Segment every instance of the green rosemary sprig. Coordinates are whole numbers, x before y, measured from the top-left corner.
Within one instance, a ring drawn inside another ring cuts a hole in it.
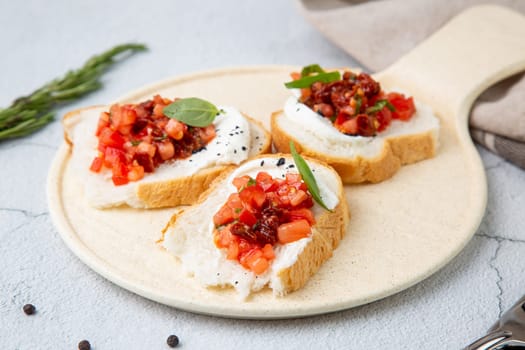
[[[147,50],[146,46],[139,44],[124,44],[116,46],[102,54],[91,57],[81,68],[67,72],[63,77],[54,80],[46,84],[29,95],[18,98],[6,109],[0,109],[0,140],[25,136],[43,127],[54,119],[53,108],[62,103],[74,100],[102,87],[100,77],[111,65],[117,62],[117,56]]]

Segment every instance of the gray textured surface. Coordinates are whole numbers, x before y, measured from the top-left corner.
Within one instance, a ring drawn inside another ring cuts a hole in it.
[[[525,229],[525,172],[482,150],[481,154],[487,170],[489,197],[487,213],[477,234],[460,255],[438,273],[412,288],[387,299],[347,311],[304,319],[275,321],[241,321],[202,316],[173,309],[144,299],[113,285],[84,266],[65,246],[51,223],[47,210],[45,187],[47,170],[63,135],[59,123],[55,123],[29,138],[0,143],[0,268],[0,348],[5,349],[74,349],[79,340],[88,338],[96,349],[164,349],[166,336],[175,332],[181,339],[181,347],[189,349],[217,348],[286,349],[321,348],[457,349],[485,331],[505,308],[509,306],[525,292]],[[299,14],[291,3],[284,1],[167,1],[130,2],[120,1],[31,1],[19,2],[0,0],[0,70],[0,105],[4,106],[14,98],[82,63],[85,58],[118,43],[133,40],[146,42],[151,50],[128,60],[107,75],[105,89],[59,111],[94,104],[102,104],[144,84],[175,75],[209,68],[249,64],[302,64],[319,61],[326,65],[352,65],[352,60],[325,40]],[[35,303],[38,311],[33,317],[25,316],[20,308],[27,302]]]

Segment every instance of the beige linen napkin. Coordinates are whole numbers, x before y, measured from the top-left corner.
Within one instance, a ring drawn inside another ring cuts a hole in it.
[[[501,0],[497,1],[463,0],[444,1],[434,0],[297,0],[305,16],[327,37],[372,71],[381,71],[409,51],[453,17],[464,9],[477,4],[490,3],[507,6],[525,14],[525,0]],[[525,75],[521,74],[510,78],[490,88],[479,97],[472,109],[470,119],[471,134],[473,139],[495,153],[525,169]]]

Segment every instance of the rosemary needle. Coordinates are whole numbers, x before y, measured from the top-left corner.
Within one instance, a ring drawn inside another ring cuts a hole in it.
[[[53,108],[60,104],[74,100],[102,87],[100,77],[110,66],[117,62],[117,56],[147,50],[146,45],[129,43],[116,46],[101,54],[91,57],[81,68],[67,72],[63,77],[53,80],[30,94],[16,99],[8,108],[0,109],[0,140],[25,136],[43,127],[54,119]]]

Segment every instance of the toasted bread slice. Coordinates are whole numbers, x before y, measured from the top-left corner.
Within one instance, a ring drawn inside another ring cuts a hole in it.
[[[298,289],[305,285],[309,278],[316,273],[323,263],[332,256],[333,251],[346,233],[349,214],[342,183],[339,176],[331,167],[320,161],[305,157],[317,180],[323,200],[332,211],[323,210],[316,202],[313,208],[316,222],[309,237],[286,244],[277,243],[274,247],[275,257],[267,271],[259,275],[245,269],[236,261],[226,259],[226,249],[220,249],[215,246],[213,238],[213,216],[224,203],[230,194],[237,191],[231,183],[234,178],[241,175],[249,175],[253,177],[260,171],[267,171],[275,177],[291,172],[297,172],[291,156],[283,154],[272,154],[259,156],[242,164],[239,168],[224,173],[213,182],[209,190],[204,193],[196,204],[174,215],[163,231],[161,245],[179,260],[184,270],[206,287],[234,287],[242,298],[267,286],[273,290],[274,295],[281,296]]]
[[[394,120],[387,130],[374,137],[350,136],[341,133],[322,117],[311,111],[300,123],[295,119],[289,117],[286,113],[294,113],[295,108],[309,109],[305,105],[297,103],[296,97],[291,97],[287,102],[284,110],[275,112],[271,115],[271,130],[274,147],[280,152],[289,152],[289,144],[290,140],[294,141],[297,150],[304,155],[319,159],[329,164],[339,173],[343,182],[347,184],[367,182],[377,183],[392,177],[399,169],[403,165],[414,163],[435,156],[439,143],[439,121],[432,113],[429,107],[416,102],[417,111],[410,121],[405,122]]]
[[[94,173],[89,170],[90,165],[97,153],[98,139],[94,136],[100,113],[109,110],[107,106],[98,106],[71,111],[63,119],[65,139],[70,146],[72,151],[71,162],[80,181],[83,185],[85,197],[92,206],[99,208],[115,207],[125,205],[138,208],[154,208],[193,204],[202,193],[218,175],[233,168],[243,160],[271,151],[271,136],[259,122],[237,112],[236,118],[241,118],[239,125],[225,125],[225,117],[216,121],[217,135],[204,150],[194,154],[188,159],[169,162],[162,164],[152,173],[147,173],[141,180],[116,187],[111,180],[110,170],[100,173]],[[233,147],[234,142],[224,142],[224,139],[236,133],[235,137],[249,135],[245,144],[239,144],[235,146],[235,159],[231,160],[224,157],[224,147]],[[222,125],[224,130],[219,134],[219,130]],[[226,130],[227,126],[233,130]]]

